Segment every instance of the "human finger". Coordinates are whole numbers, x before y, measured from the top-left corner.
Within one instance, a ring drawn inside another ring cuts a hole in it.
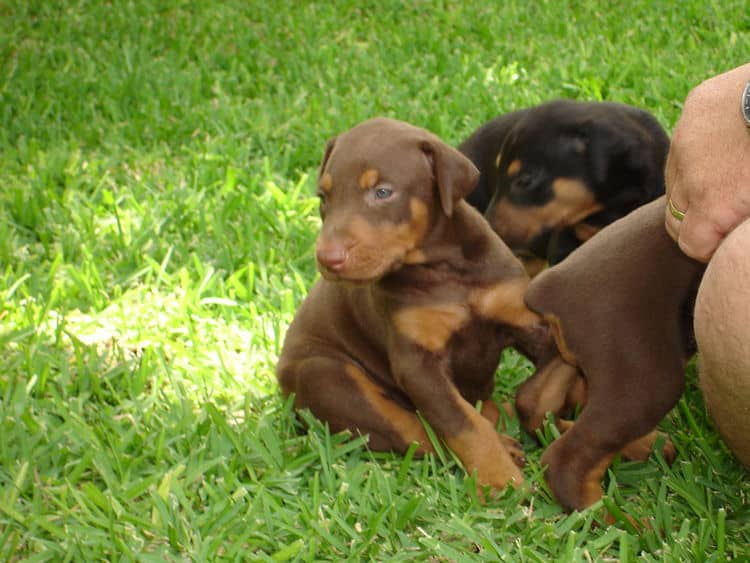
[[[708,262],[710,258],[724,237],[724,234],[718,231],[714,225],[700,215],[693,213],[688,210],[679,225],[676,239],[681,250],[690,257],[702,262]]]
[[[665,208],[665,227],[670,236],[676,241],[678,240],[683,221],[687,210],[687,204],[675,202],[675,198],[678,202],[681,201],[678,195],[675,191],[671,191],[674,195],[674,200],[670,194],[667,198]]]

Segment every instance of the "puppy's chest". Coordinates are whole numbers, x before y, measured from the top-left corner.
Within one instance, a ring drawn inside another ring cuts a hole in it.
[[[392,324],[397,336],[414,344],[428,353],[447,360],[453,379],[470,385],[486,383],[486,379],[494,373],[503,347],[508,344],[503,339],[501,325],[478,314],[468,302],[454,303],[437,303],[403,307],[394,313]]]
[[[409,340],[429,352],[451,355],[477,347],[483,348],[492,347],[492,342],[497,340],[497,329],[506,319],[507,314],[504,310],[509,301],[517,301],[517,291],[510,289],[507,284],[493,284],[485,286],[467,286],[447,284],[433,292],[423,295],[416,294],[413,299],[403,299],[389,307],[390,322],[399,337]]]
[[[480,385],[486,383],[487,379],[492,377],[499,363],[502,350],[509,345],[509,335],[497,324],[477,317],[467,328],[454,334],[448,342],[445,351],[449,359],[451,375],[454,381],[459,384]]]

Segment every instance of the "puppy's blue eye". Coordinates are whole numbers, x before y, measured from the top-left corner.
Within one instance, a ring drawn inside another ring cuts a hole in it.
[[[376,199],[383,200],[389,198],[393,194],[393,190],[390,189],[385,187],[378,187],[375,191],[375,195]]]

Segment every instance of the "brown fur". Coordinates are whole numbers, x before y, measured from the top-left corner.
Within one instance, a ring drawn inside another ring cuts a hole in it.
[[[544,366],[518,389],[516,405],[524,427],[531,432],[540,426],[546,411],[552,411],[558,419],[572,399],[585,405],[575,424],[560,421],[564,434],[549,446],[542,459],[548,466],[546,475],[555,497],[566,509],[583,509],[601,497],[600,480],[612,458],[619,452],[636,459],[645,459],[657,438],[654,428],[679,399],[684,385],[684,365],[694,350],[691,315],[696,291],[704,270],[703,265],[686,257],[663,228],[665,201],[662,197],[607,227],[558,265],[542,273],[531,282],[526,300],[530,308],[555,321],[558,342],[564,342],[566,355],[570,356],[581,372],[559,358]],[[668,461],[676,455],[673,446],[668,441],[663,452]]]
[[[417,417],[417,410],[481,483],[497,489],[524,479],[517,466],[524,458],[515,443],[495,430],[500,411],[491,402],[495,371],[503,348],[513,344],[535,361],[547,361],[554,353],[554,341],[539,316],[529,311],[522,300],[529,280],[522,266],[477,212],[462,200],[477,182],[478,172],[468,159],[429,132],[401,122],[383,118],[366,121],[328,143],[320,171],[322,227],[315,250],[322,278],[313,286],[287,332],[277,371],[283,394],[295,394],[295,408],[308,408],[333,430],[369,434],[371,449],[405,452],[412,442],[420,443],[420,454],[431,449]],[[480,413],[474,405],[484,402]]]

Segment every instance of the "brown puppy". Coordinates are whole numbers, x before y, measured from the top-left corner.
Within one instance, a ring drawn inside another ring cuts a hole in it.
[[[531,431],[540,425],[545,411],[549,410],[559,415],[566,406],[578,401],[586,403],[576,423],[562,421],[563,435],[549,446],[541,461],[548,466],[546,476],[554,495],[566,509],[583,509],[602,497],[600,481],[613,457],[623,449],[630,457],[640,459],[647,456],[655,438],[653,430],[682,395],[685,362],[695,350],[692,334],[692,313],[695,297],[704,269],[703,265],[685,256],[666,232],[664,225],[665,197],[642,207],[604,229],[561,263],[543,272],[531,282],[526,300],[530,308],[542,314],[552,327],[561,356],[541,369],[518,389],[516,403],[524,427]],[[664,451],[668,458],[675,455],[669,444]],[[574,364],[586,379],[583,383]]]
[[[476,211],[462,200],[477,182],[478,172],[468,159],[427,131],[399,121],[379,118],[364,122],[329,142],[319,172],[322,226],[316,247],[316,258],[322,277],[312,288],[288,330],[277,369],[283,394],[295,393],[295,408],[308,408],[334,431],[348,430],[369,435],[371,449],[403,452],[416,441],[422,454],[432,449],[417,412],[421,413],[442,440],[458,455],[468,472],[477,471],[479,484],[499,488],[524,480],[516,464],[523,456],[514,441],[495,432],[499,413],[491,400],[493,380],[502,349],[512,344],[533,359],[550,359],[555,345],[539,316],[529,311],[522,300],[529,282],[522,266]],[[474,406],[482,400],[481,414]]]

